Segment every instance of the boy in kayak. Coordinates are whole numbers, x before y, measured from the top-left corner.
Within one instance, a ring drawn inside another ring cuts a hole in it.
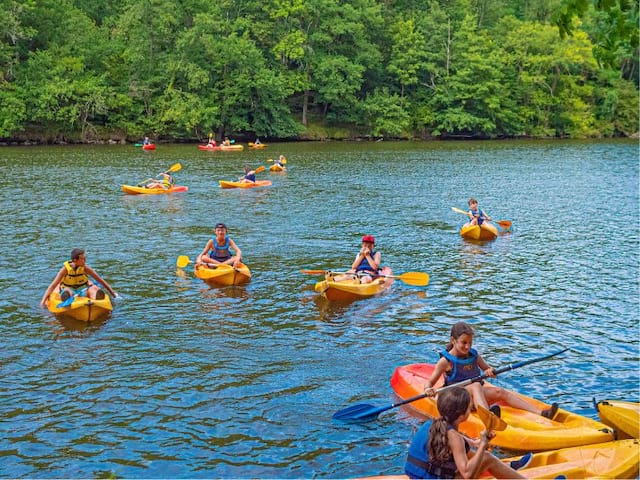
[[[256,172],[246,165],[244,168],[245,173],[243,176],[239,177],[239,181],[243,183],[255,183],[256,179]]]
[[[274,162],[274,164],[283,168],[285,168],[286,158],[283,156],[285,155],[280,155],[278,159]]]
[[[425,393],[429,396],[435,396],[435,391],[433,387],[444,373],[445,379],[445,386],[457,383],[483,374],[495,379],[494,368],[489,366],[482,357],[472,346],[474,331],[472,327],[463,321],[455,323],[451,329],[449,344],[440,353],[440,358],[436,364],[432,374],[425,384]],[[554,402],[549,409],[541,410],[536,408],[513,393],[500,387],[486,385],[482,381],[472,383],[465,387],[471,394],[474,406],[480,405],[500,417],[500,409],[497,404],[489,408],[489,404],[493,404],[502,401],[513,407],[540,415],[552,420],[558,411],[558,404]]]
[[[468,419],[472,406],[471,397],[468,391],[461,387],[454,387],[441,394],[436,402],[440,418],[426,421],[414,436],[410,445],[404,472],[412,479],[449,478],[478,478],[482,472],[487,470],[496,478],[516,479],[525,478],[515,470],[526,467],[531,461],[532,453],[527,454],[519,460],[505,463],[488,451],[490,441],[495,435],[495,431],[483,431],[478,440],[472,440],[461,434],[458,430],[459,425]]]
[[[208,241],[203,250],[198,256],[196,260],[196,267],[203,264],[215,265],[220,264],[226,264],[233,265],[234,268],[238,268],[242,259],[242,253],[235,243],[227,234],[227,226],[223,223],[218,223],[215,227],[215,236]],[[231,250],[233,250],[233,256]]]
[[[356,274],[359,278],[361,284],[371,283],[379,271],[381,262],[381,253],[374,250],[375,242],[374,236],[365,234],[362,238],[362,246],[353,263],[350,270],[344,275],[335,278],[335,281],[343,281],[352,277]]]
[[[65,263],[49,286],[41,300],[40,304],[45,307],[54,288],[59,288],[61,293],[61,299],[64,301],[76,294],[88,297],[94,299],[103,299],[105,295],[104,291],[97,285],[90,281],[89,276],[93,277],[94,279],[107,289],[109,293],[113,298],[118,297],[116,293],[108,283],[103,279],[90,267],[86,263],[86,256],[83,249],[75,248],[71,251],[71,260],[64,262]]]
[[[483,210],[478,207],[478,201],[474,198],[469,198],[468,203],[470,209],[467,213],[470,219],[467,225],[482,225],[486,221],[491,222],[492,218]]]

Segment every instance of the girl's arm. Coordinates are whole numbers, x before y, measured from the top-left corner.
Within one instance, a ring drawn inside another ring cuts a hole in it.
[[[45,306],[48,300],[50,295],[58,284],[62,281],[66,272],[66,268],[62,267],[46,290],[41,300],[40,305]]]
[[[107,282],[103,279],[90,267],[86,265],[85,266],[85,271],[92,277],[108,290],[108,291],[113,298],[116,298],[117,296],[116,292],[111,287],[108,282]]]
[[[202,262],[202,256],[204,256],[208,251],[213,249],[213,242],[210,238],[206,244],[204,248],[201,253],[197,256],[196,261],[196,265],[201,264]]]
[[[494,372],[494,368],[488,365],[486,362],[478,352],[478,365],[485,375],[487,375],[492,378],[495,378],[496,376]]]
[[[478,447],[471,457],[467,456],[464,439],[460,433],[454,430],[450,429],[447,434],[450,449],[451,449],[456,467],[461,476],[466,479],[478,478],[483,461],[483,456],[489,454],[485,450],[488,445],[491,434],[483,431],[478,442]]]
[[[448,360],[443,357],[438,360],[431,376],[425,383],[425,393],[427,393],[431,396],[435,396],[435,390],[433,387],[437,382],[446,369],[448,365]]]

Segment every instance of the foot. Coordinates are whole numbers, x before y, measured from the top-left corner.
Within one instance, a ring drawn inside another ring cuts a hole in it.
[[[553,420],[558,410],[558,404],[554,402],[550,408],[542,411],[541,414],[544,417]]]
[[[533,455],[531,452],[529,452],[521,458],[519,460],[513,461],[510,462],[510,467],[515,470],[519,470],[525,468],[531,463]]]
[[[493,404],[489,409],[489,411],[499,418],[501,417],[501,410],[499,405]]]
[[[99,289],[96,293],[96,298],[97,300],[101,300],[105,298],[105,294],[103,290],[101,289]]]

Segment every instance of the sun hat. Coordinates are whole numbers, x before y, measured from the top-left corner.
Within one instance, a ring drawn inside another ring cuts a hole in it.
[[[370,235],[364,235],[362,238],[362,242],[367,242],[374,243],[375,245],[375,240],[374,236]]]

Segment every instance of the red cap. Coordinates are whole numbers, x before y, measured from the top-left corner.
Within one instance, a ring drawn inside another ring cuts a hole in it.
[[[362,237],[362,242],[367,242],[374,243],[375,245],[375,240],[374,236],[370,235],[366,235]]]

